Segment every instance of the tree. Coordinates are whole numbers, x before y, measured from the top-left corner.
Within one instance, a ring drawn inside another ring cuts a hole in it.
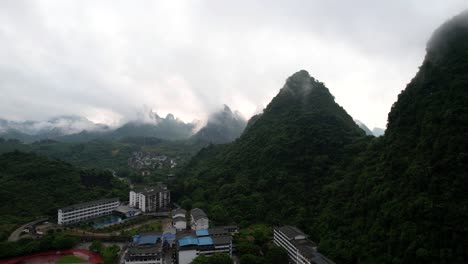
[[[266,259],[269,264],[279,264],[288,263],[288,258],[287,251],[281,247],[273,246],[273,247],[269,249],[266,255]]]
[[[200,255],[194,259],[191,263],[194,264],[231,264],[233,263],[229,255],[222,253],[216,253],[210,256]]]
[[[267,264],[262,257],[259,257],[251,254],[248,254],[241,256],[240,260],[240,264]]]
[[[112,246],[104,248],[102,255],[104,259],[104,264],[110,264],[114,263],[115,259],[120,251],[120,248],[116,245],[112,245]]]
[[[103,250],[103,245],[101,241],[95,240],[97,241],[93,241],[91,245],[89,246],[89,250],[90,250],[97,253],[101,253]]]

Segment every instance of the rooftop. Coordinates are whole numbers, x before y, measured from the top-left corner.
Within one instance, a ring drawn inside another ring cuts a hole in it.
[[[186,218],[184,217],[179,217],[181,216],[177,217],[174,217],[173,220],[175,222],[183,221],[186,222]]]
[[[186,210],[179,208],[178,209],[174,209],[172,212],[172,214],[173,216],[179,214],[181,214],[185,215],[186,214]]]
[[[208,229],[199,229],[201,230],[196,230],[196,234],[198,237],[209,236],[209,232]]]
[[[199,237],[198,240],[198,245],[200,246],[209,245],[213,245],[214,243],[213,244],[213,239],[210,237]]]
[[[182,246],[198,245],[198,238],[195,238],[190,236],[186,236],[178,240],[178,242],[179,246],[184,247]]]
[[[133,242],[139,245],[152,245],[156,244],[161,237],[161,234],[157,232],[149,232],[145,233],[141,233],[140,235],[137,235],[133,236]]]
[[[115,202],[119,202],[119,199],[117,198],[110,198],[108,199],[104,199],[86,202],[72,205],[58,209],[61,210],[63,212],[65,212],[77,210],[84,208],[95,206],[101,204],[103,204]]]
[[[141,210],[134,208],[124,205],[125,206],[119,206],[115,209],[113,210],[119,212],[126,214],[130,212],[138,212]]]
[[[198,208],[195,208],[191,210],[191,214],[194,220],[196,221],[203,218],[209,219],[208,218],[204,211]]]
[[[231,243],[232,239],[232,237],[230,236],[219,236],[217,237],[213,237],[213,243],[216,245],[226,245]]]
[[[300,230],[296,227],[287,225],[277,228],[277,229],[291,240],[292,239],[296,239],[296,237],[300,236],[305,238],[309,237]]]

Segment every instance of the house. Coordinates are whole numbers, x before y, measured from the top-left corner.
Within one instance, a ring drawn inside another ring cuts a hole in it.
[[[335,263],[318,252],[316,244],[312,241],[307,238],[309,237],[296,227],[287,225],[282,227],[274,227],[274,244],[285,249],[287,251],[290,263],[299,264],[335,264]]]
[[[198,208],[196,208],[191,210],[191,229],[193,230],[208,229],[209,225],[209,220],[207,216],[204,211]]]

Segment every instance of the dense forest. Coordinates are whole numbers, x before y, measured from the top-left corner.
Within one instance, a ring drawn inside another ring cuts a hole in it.
[[[319,250],[338,263],[468,263],[468,230],[466,222],[468,218],[468,95],[468,12],[464,12],[441,26],[433,35],[427,46],[427,54],[416,76],[401,93],[389,113],[387,129],[384,136],[376,138],[364,134],[342,107],[338,105],[324,84],[314,79],[305,71],[301,71],[288,78],[285,85],[262,113],[250,120],[243,135],[233,143],[207,147],[192,159],[174,186],[182,205],[204,207],[216,223],[237,223],[243,226],[261,222],[273,225],[286,224],[296,225],[308,233],[319,245]]]
[[[0,198],[3,202],[0,206],[1,217],[0,224],[0,240],[6,239],[19,224],[28,222],[39,216],[48,216],[52,218],[56,217],[57,209],[71,204],[105,198],[118,197],[123,200],[127,199],[129,190],[127,185],[114,177],[111,172],[93,169],[82,169],[65,162],[48,158],[34,154],[16,151],[0,155]]]
[[[0,153],[5,153],[17,150],[25,152],[32,152],[55,159],[60,159],[71,163],[74,165],[86,168],[98,168],[105,169],[110,168],[116,171],[128,169],[128,159],[134,151],[138,151],[163,154],[173,157],[179,157],[182,164],[208,143],[200,141],[176,141],[164,140],[152,137],[136,137],[134,138],[124,138],[120,140],[93,140],[86,142],[79,143],[63,142],[52,140],[43,140],[28,144],[20,142],[19,140],[0,138]]]

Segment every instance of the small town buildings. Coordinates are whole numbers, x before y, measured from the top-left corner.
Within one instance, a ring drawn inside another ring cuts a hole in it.
[[[135,190],[130,191],[129,196],[129,207],[139,208],[143,212],[156,212],[168,209],[170,205],[170,192],[165,185],[161,184],[157,186],[146,187],[139,191],[133,191]]]
[[[70,206],[58,209],[58,225],[65,225],[77,223],[86,220],[112,214],[113,210],[117,208],[120,204],[119,198],[113,198],[109,199],[105,199],[72,205]]]
[[[232,237],[229,231],[223,227],[218,227],[211,229],[200,229],[196,231],[178,233],[179,237],[177,240],[176,249],[176,263],[181,264],[186,264],[190,263],[199,255],[204,255],[208,256],[217,253],[225,253],[232,257],[232,248],[233,250]]]
[[[139,235],[135,235],[133,238],[133,243],[131,243],[125,254],[123,259],[125,264],[161,264],[165,263],[164,258],[162,247],[162,235],[157,232],[150,232],[146,233],[143,233]]]
[[[285,249],[288,253],[290,263],[299,264],[335,264],[335,263],[321,254],[317,251],[317,247],[315,243],[307,238],[308,236],[303,233],[302,231],[295,227],[286,225],[288,226],[278,227],[274,227],[274,244]]]
[[[195,208],[191,210],[191,229],[193,230],[208,229],[209,227],[209,220],[207,216],[204,211],[198,208]]]

